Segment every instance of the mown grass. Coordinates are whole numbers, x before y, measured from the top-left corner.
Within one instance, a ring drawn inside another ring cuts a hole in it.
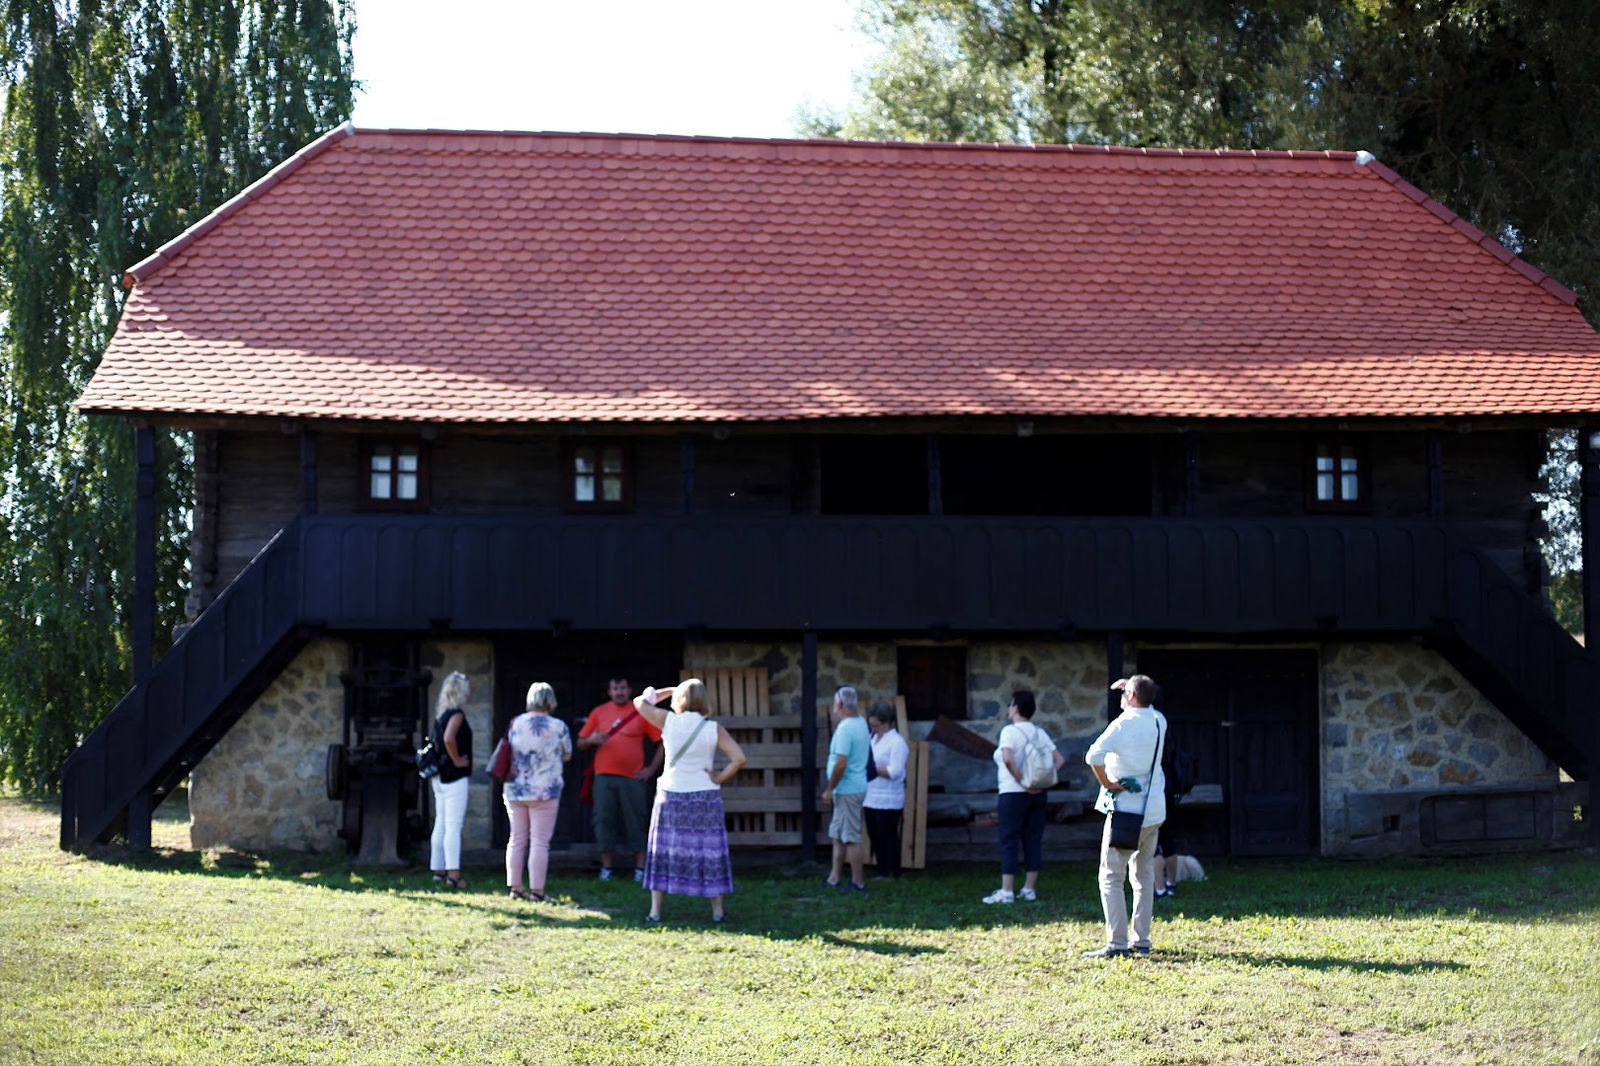
[[[1154,957],[1101,963],[1077,958],[1101,933],[1089,863],[1046,870],[1040,903],[993,909],[976,901],[996,880],[991,867],[940,868],[856,897],[821,889],[816,868],[743,873],[726,928],[710,925],[703,902],[671,898],[666,927],[643,926],[644,895],[637,885],[556,874],[557,903],[532,906],[504,899],[486,870],[467,893],[436,892],[424,873],[364,870],[333,857],[202,855],[183,850],[180,826],[160,824],[153,854],[64,855],[55,849],[52,809],[0,799],[0,1062],[9,1064],[464,1063],[1197,1063],[1591,1063],[1600,1061],[1600,865],[1592,856],[1542,854],[1430,864],[1224,863],[1157,911]]]

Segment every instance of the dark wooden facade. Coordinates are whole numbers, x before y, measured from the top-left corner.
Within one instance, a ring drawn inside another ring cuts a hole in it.
[[[359,498],[363,434],[219,428],[198,433],[197,600],[205,612],[66,767],[63,846],[105,835],[126,815],[131,831],[308,640],[320,633],[463,634],[638,630],[706,634],[1033,635],[1103,636],[1112,659],[1124,638],[1329,641],[1340,639],[1415,640],[1438,649],[1564,768],[1586,777],[1596,749],[1591,658],[1549,618],[1539,596],[1542,569],[1530,545],[1540,432],[1526,427],[1458,432],[1379,430],[1359,436],[1371,488],[1368,514],[1308,514],[1304,460],[1315,430],[1063,434],[1054,452],[1046,432],[953,423],[841,435],[812,430],[640,434],[630,439],[635,493],[628,513],[572,514],[562,509],[560,435],[439,431],[422,436],[430,481],[426,514],[371,513]],[[968,489],[943,475],[948,456],[1028,456],[1016,440],[1041,441],[1039,455],[1075,454],[1100,467],[1083,476],[1042,463],[996,474],[1015,510],[1058,513],[937,514]],[[908,514],[822,514],[860,507],[877,483]],[[1115,514],[1095,515],[1095,486],[1115,486]],[[864,458],[855,469],[839,465],[855,448]],[[829,477],[856,487],[829,495]]]
[[[1336,437],[1360,441],[1371,482],[1366,518],[1442,519],[1531,592],[1544,580],[1535,542],[1541,520],[1533,498],[1544,448],[1544,432],[1524,427],[1471,432],[1262,430],[1048,434],[1041,429],[1020,440],[1013,426],[953,423],[909,431],[886,425],[875,433],[740,429],[734,433],[642,434],[628,438],[636,468],[633,515],[642,520],[674,515],[774,517],[826,513],[824,490],[836,452],[861,444],[866,472],[851,471],[853,479],[881,478],[887,493],[905,494],[905,481],[929,478],[928,468],[873,453],[873,439],[947,442],[946,456],[975,439],[1004,443],[1034,466],[1026,473],[1038,495],[1008,494],[1015,515],[1254,517],[1289,517],[1316,514],[1307,504],[1307,450],[1315,440]],[[195,588],[199,601],[208,603],[305,504],[301,433],[226,428],[197,432],[197,510]],[[432,475],[430,514],[551,516],[562,513],[560,475],[561,442],[586,438],[550,433],[477,433],[445,430],[424,440]],[[320,513],[360,512],[360,433],[316,433],[315,508]],[[1050,437],[1071,442],[1082,461],[1119,486],[1115,509],[1104,509],[1076,472],[1051,464]],[[952,493],[950,476],[930,491],[916,484],[917,513],[964,513],[938,499]],[[1439,458],[1436,496],[1430,496],[1430,440]]]

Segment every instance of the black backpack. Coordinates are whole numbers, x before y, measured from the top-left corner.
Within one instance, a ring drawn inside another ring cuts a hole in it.
[[[1181,748],[1173,748],[1168,751],[1163,761],[1163,767],[1166,783],[1166,791],[1170,797],[1176,799],[1188,794],[1197,783],[1198,761],[1194,754]]]

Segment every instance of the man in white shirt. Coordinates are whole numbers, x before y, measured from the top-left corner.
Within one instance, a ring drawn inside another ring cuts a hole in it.
[[[889,702],[878,700],[868,710],[868,725],[871,732],[871,750],[876,776],[868,781],[863,812],[868,838],[877,858],[877,880],[887,880],[900,875],[901,827],[905,798],[905,779],[909,747],[896,728],[896,712]]]
[[[1160,755],[1166,739],[1166,719],[1153,705],[1159,690],[1155,682],[1143,674],[1116,681],[1111,687],[1122,692],[1122,712],[1090,746],[1084,758],[1102,787],[1095,808],[1107,814],[1100,855],[1099,884],[1107,937],[1103,947],[1082,953],[1085,957],[1100,958],[1148,954],[1155,884],[1154,854],[1159,828],[1166,816],[1165,789]],[[1144,812],[1137,850],[1128,851],[1110,847],[1111,811]],[[1131,862],[1133,878],[1133,940],[1129,939],[1128,914],[1124,888]]]

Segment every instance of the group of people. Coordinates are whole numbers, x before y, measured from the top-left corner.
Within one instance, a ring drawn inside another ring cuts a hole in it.
[[[746,755],[725,728],[710,719],[704,682],[694,678],[633,697],[626,678],[613,678],[609,685],[609,701],[593,709],[580,730],[577,747],[595,749],[592,795],[596,833],[602,856],[601,880],[612,880],[614,854],[620,844],[634,851],[634,878],[652,893],[646,922],[660,922],[666,893],[709,898],[713,922],[725,921],[723,898],[734,888],[719,788],[745,765]],[[535,902],[545,900],[550,844],[574,744],[568,725],[553,715],[558,701],[552,685],[535,681],[526,692],[525,711],[509,723],[505,738],[511,756],[501,795],[511,828],[505,855],[507,892],[513,898]],[[429,861],[436,881],[453,888],[467,887],[460,870],[461,839],[471,767],[472,733],[463,710],[473,689],[466,675],[453,671],[441,685],[433,729],[436,744],[446,755],[432,781],[435,813]],[[660,741],[660,749],[646,766],[644,740]],[[659,771],[654,804],[649,801],[648,781]],[[721,771],[713,767],[718,750],[727,757]]]
[[[724,899],[733,886],[720,788],[745,765],[745,753],[724,727],[709,718],[705,684],[696,678],[662,689],[648,687],[635,698],[625,677],[609,684],[609,700],[590,711],[576,746],[595,750],[592,795],[602,881],[614,877],[614,855],[620,847],[634,852],[633,877],[652,893],[646,922],[659,923],[667,893],[707,898],[713,921],[725,921]],[[1121,696],[1121,712],[1088,748],[1085,759],[1101,788],[1095,808],[1107,815],[1100,848],[1099,885],[1106,935],[1104,944],[1083,953],[1088,958],[1149,954],[1153,899],[1171,885],[1171,875],[1159,871],[1158,838],[1166,817],[1166,784],[1162,764],[1167,722],[1157,705],[1160,689],[1148,675],[1133,675],[1111,685]],[[896,711],[887,701],[874,701],[862,717],[858,690],[845,685],[836,691],[822,800],[831,806],[829,888],[864,892],[867,848],[876,854],[878,879],[899,875],[908,745],[896,727]],[[527,692],[525,712],[511,721],[505,738],[513,754],[502,794],[511,828],[506,854],[507,891],[514,899],[544,900],[550,843],[573,742],[567,724],[552,715],[558,704],[552,686],[536,681]],[[1001,886],[982,900],[995,905],[1037,899],[1046,811],[1046,788],[1032,787],[1024,771],[1030,749],[1047,749],[1057,770],[1065,763],[1049,734],[1032,722],[1037,706],[1031,691],[1015,691],[996,748]],[[471,680],[455,671],[441,685],[433,736],[447,757],[431,781],[436,815],[430,847],[434,880],[455,888],[466,887],[460,871],[460,842],[471,766],[472,732],[463,710],[472,693]],[[1136,846],[1113,846],[1113,813],[1139,814]],[[1130,874],[1133,887],[1131,925],[1125,890]],[[646,763],[646,739],[661,743]],[[713,767],[718,750],[728,758],[720,772]],[[652,805],[648,782],[660,772]]]

